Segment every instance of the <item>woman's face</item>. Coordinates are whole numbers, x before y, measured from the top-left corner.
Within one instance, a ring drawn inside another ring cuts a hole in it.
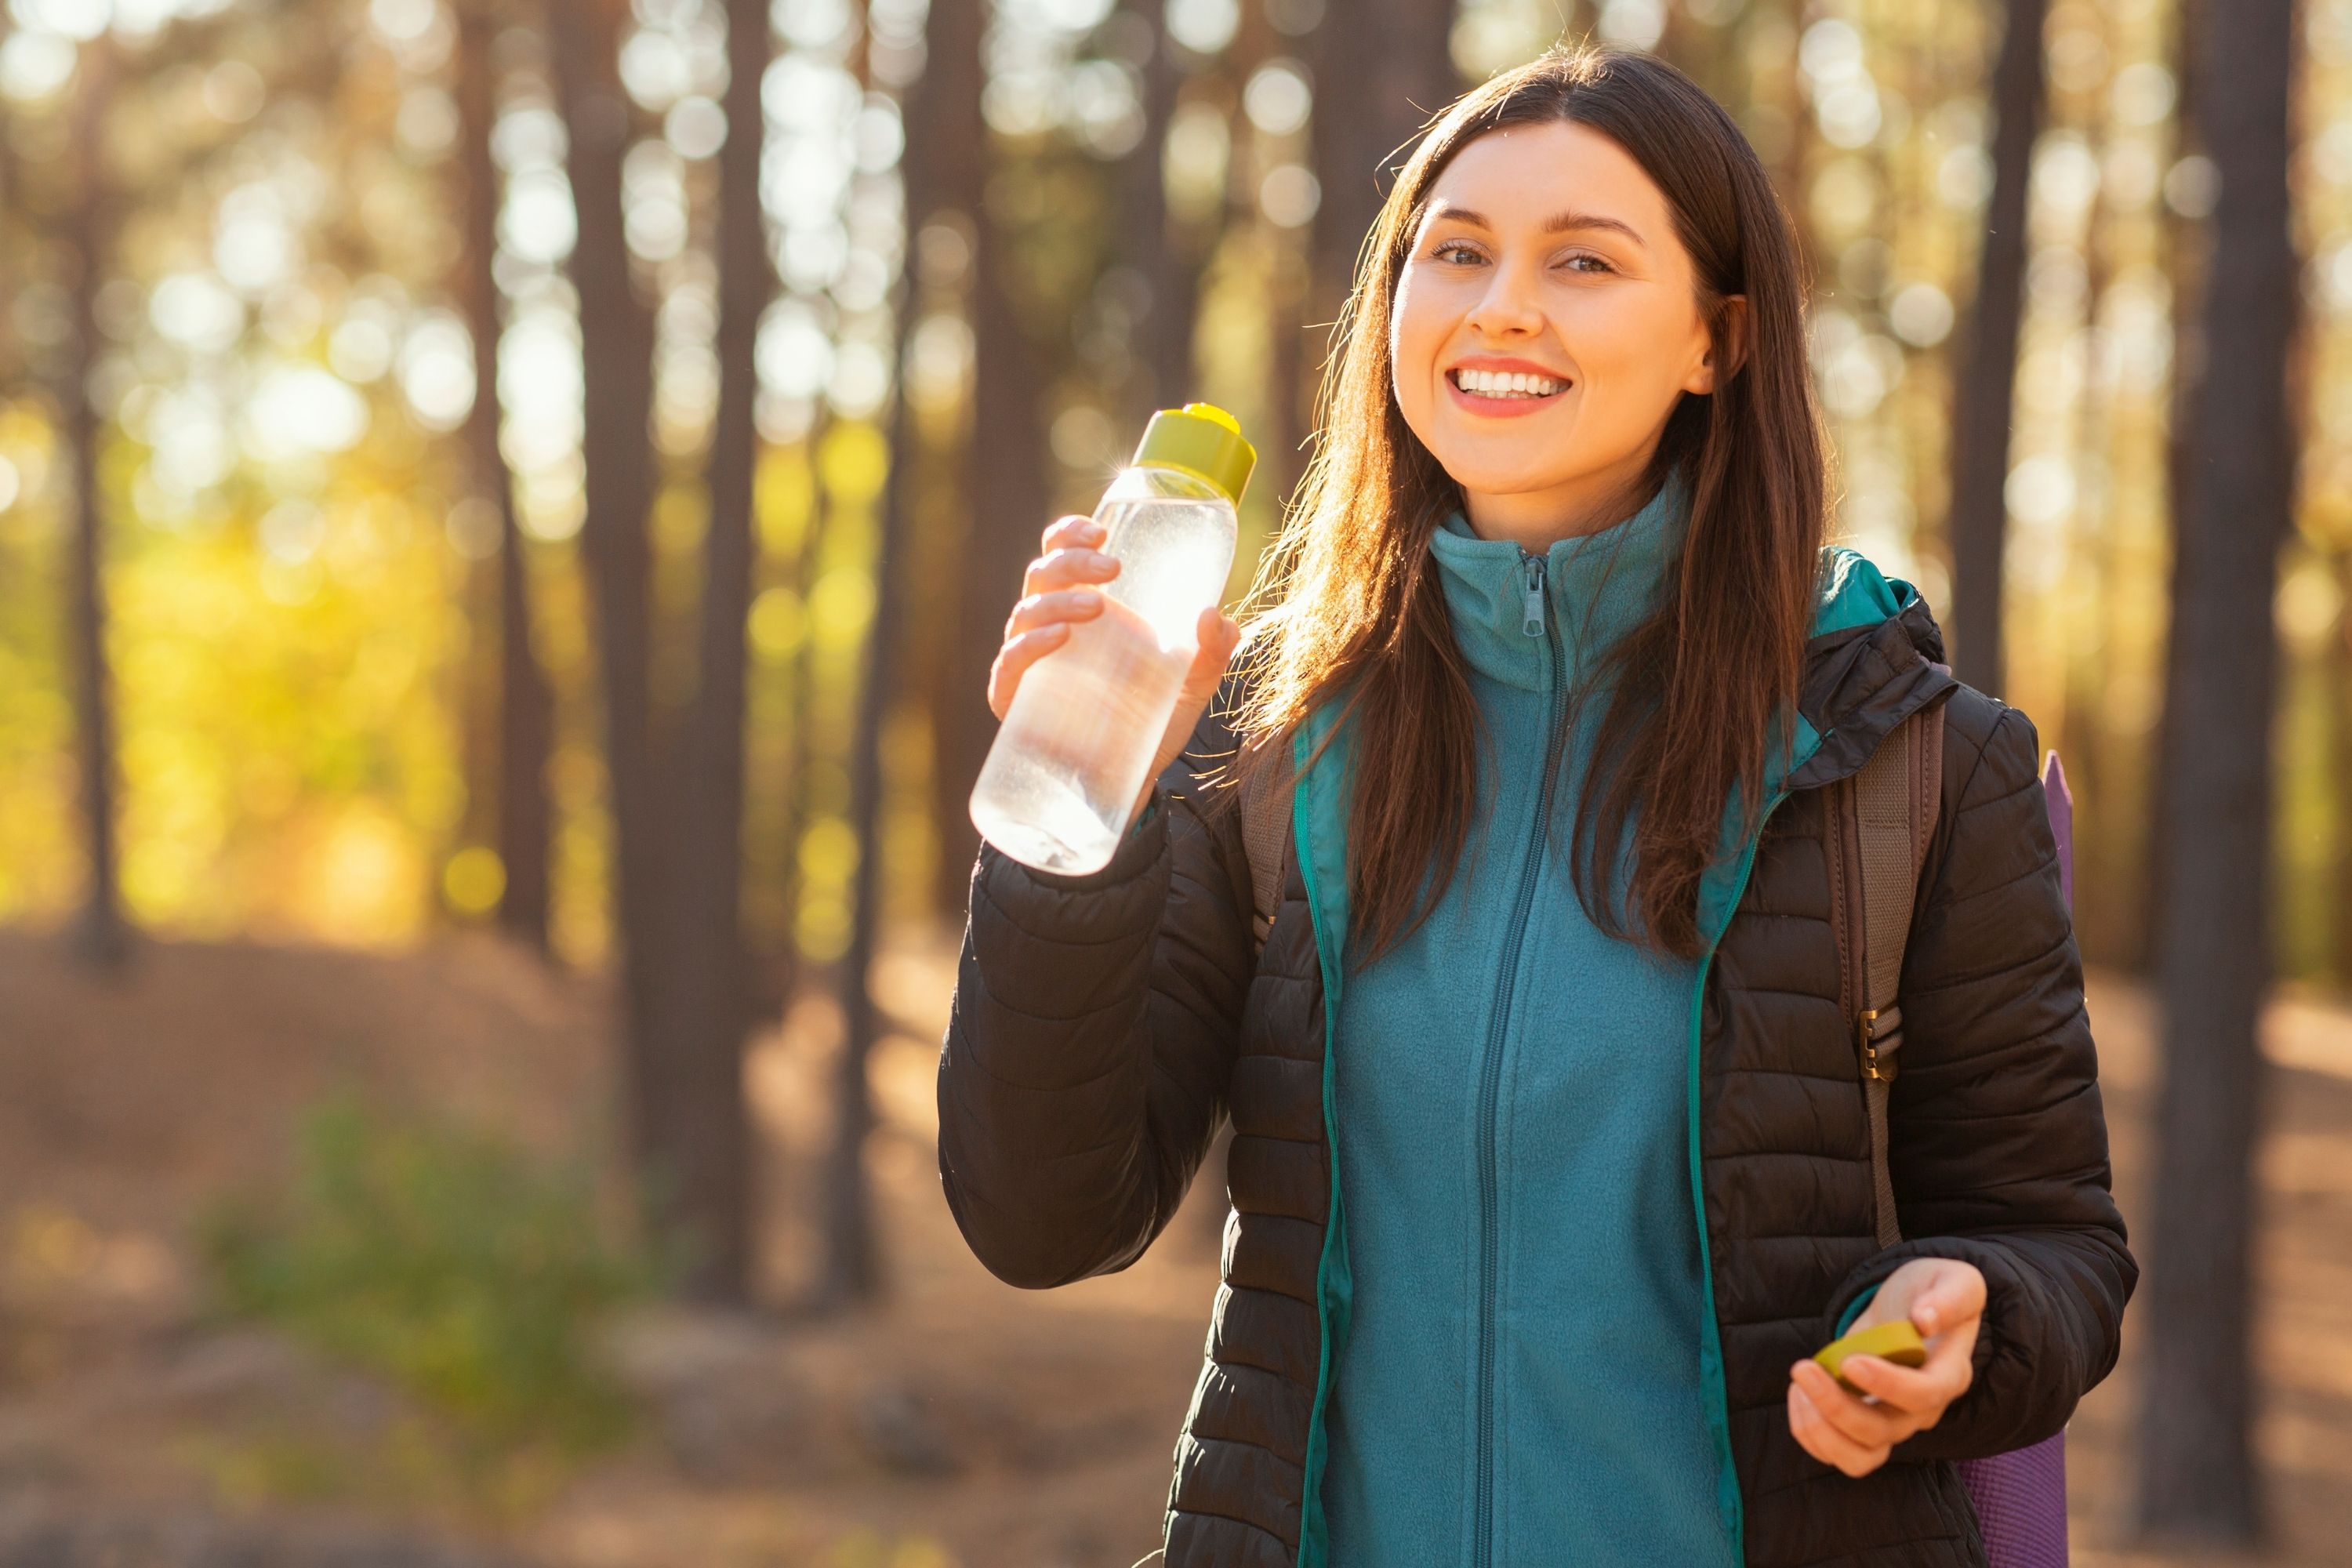
[[[1390,326],[1393,389],[1407,424],[1464,490],[1467,518],[1482,536],[1515,538],[1532,547],[1619,522],[1643,499],[1637,489],[1669,415],[1684,393],[1711,393],[1716,374],[1708,334],[1696,300],[1692,262],[1675,234],[1665,196],[1616,141],[1578,123],[1556,121],[1489,132],[1461,149],[1434,182],[1400,279]]]

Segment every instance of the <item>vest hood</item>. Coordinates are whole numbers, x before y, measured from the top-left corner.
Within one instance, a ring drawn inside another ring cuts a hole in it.
[[[1826,550],[1813,632],[1805,648],[1798,705],[1801,731],[1809,728],[1819,739],[1786,778],[1788,789],[1815,788],[1857,773],[1887,733],[1913,713],[1948,694],[1958,684],[1947,665],[1942,635],[1927,603],[1911,584],[1887,576],[1864,555],[1842,546]]]

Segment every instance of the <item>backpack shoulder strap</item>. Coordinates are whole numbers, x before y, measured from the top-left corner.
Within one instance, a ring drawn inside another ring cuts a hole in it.
[[[1283,862],[1292,832],[1293,784],[1289,747],[1280,744],[1260,764],[1247,769],[1242,777],[1240,807],[1243,819],[1243,837],[1250,872],[1253,910],[1253,933],[1255,945],[1261,950],[1280,905]]]
[[[1900,1239],[1888,1158],[1888,1101],[1902,1038],[1902,1018],[1897,994],[1916,889],[1940,805],[1943,709],[1939,701],[1907,718],[1888,734],[1859,773],[1832,788],[1831,796],[1833,923],[1843,955],[1869,1125],[1876,1236],[1882,1247]]]

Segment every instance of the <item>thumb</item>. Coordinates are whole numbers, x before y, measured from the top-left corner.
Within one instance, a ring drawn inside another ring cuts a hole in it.
[[[1925,1280],[1911,1303],[1908,1317],[1923,1335],[1931,1337],[1982,1314],[1985,1294],[1982,1275],[1971,1266],[1947,1262]]]
[[[1196,626],[1196,653],[1186,684],[1189,689],[1212,689],[1223,676],[1239,640],[1239,624],[1213,605],[1203,608]]]

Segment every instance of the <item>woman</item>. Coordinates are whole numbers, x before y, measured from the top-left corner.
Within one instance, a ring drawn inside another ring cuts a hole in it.
[[[1428,130],[1379,216],[1334,356],[1321,449],[1261,584],[1250,637],[1213,609],[1151,788],[1111,865],[1081,879],[1041,874],[983,848],[940,1074],[940,1171],[962,1234],[1000,1278],[1044,1288],[1130,1264],[1169,1222],[1226,1113],[1232,1205],[1207,1358],[1179,1442],[1164,1527],[1168,1566],[1981,1563],[1975,1516],[1951,1464],[2046,1437],[2112,1364],[2135,1268],[2114,1204],[2080,974],[2025,717],[1952,679],[1916,592],[1822,541],[1825,485],[1793,242],[1762,169],[1730,120],[1679,72],[1644,55],[1554,54],[1471,91]],[[1890,1142],[1901,1242],[1880,1246],[1852,996],[1843,996],[1823,801],[1904,719],[1942,704],[1941,805],[1912,907]],[[1024,669],[1099,607],[1099,531],[1074,517],[1047,530],[990,682],[1000,715]],[[1230,798],[1297,769],[1279,911],[1255,947],[1249,847]],[[1843,1328],[1905,1317],[1928,1340],[1924,1366],[1850,1361],[1851,1393],[1805,1358]]]

